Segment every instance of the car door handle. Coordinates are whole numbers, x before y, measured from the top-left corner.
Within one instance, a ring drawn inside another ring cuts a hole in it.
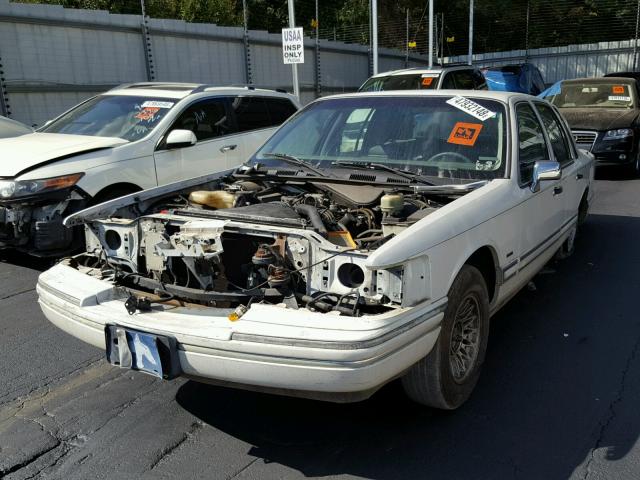
[[[561,194],[563,191],[563,187],[561,186],[555,186],[553,190],[553,196]]]
[[[579,173],[577,174],[576,175],[576,180],[579,180],[584,178],[583,174]]]
[[[237,147],[237,145],[227,145],[220,148],[220,152],[225,153],[229,151],[235,150]]]

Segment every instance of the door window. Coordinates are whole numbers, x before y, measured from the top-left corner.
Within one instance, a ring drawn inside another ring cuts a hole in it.
[[[569,142],[559,120],[549,106],[542,103],[535,102],[535,104],[541,117],[549,138],[556,159],[562,166],[572,161],[572,158],[570,152]]]
[[[291,101],[283,98],[265,98],[264,100],[268,109],[272,126],[277,126],[281,124],[297,111],[296,107],[292,103]]]
[[[473,70],[472,74],[474,83],[474,88],[478,90],[487,90],[488,88],[486,84],[486,81],[483,74],[479,70],[475,69],[477,70]]]
[[[449,72],[451,73],[446,74],[443,79],[441,88],[444,89],[456,89],[456,86],[454,81],[453,72]]]
[[[198,141],[202,141],[222,136],[230,133],[231,129],[228,118],[226,105],[227,99],[223,98],[214,98],[200,101],[188,107],[177,119],[170,130],[180,129],[189,130],[195,134]]]
[[[520,181],[522,185],[528,184],[532,181],[533,167],[536,161],[548,160],[548,151],[542,128],[535,113],[529,104],[521,103],[516,108],[518,127],[518,133],[519,153],[518,157]]]
[[[240,132],[272,127],[272,124],[266,102],[262,97],[243,96],[235,98],[232,103],[232,107],[235,113],[236,121]]]
[[[472,74],[472,70],[460,70],[452,72],[457,89],[471,90],[474,89],[474,79]]]

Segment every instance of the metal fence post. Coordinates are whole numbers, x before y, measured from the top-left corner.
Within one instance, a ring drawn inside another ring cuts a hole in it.
[[[319,35],[319,0],[316,0],[315,3],[315,65],[315,78],[316,98],[320,98],[322,94],[321,71],[320,46]]]
[[[405,68],[408,68],[409,60],[409,10],[407,7],[406,12],[406,25],[405,46]]]
[[[151,37],[148,24],[148,18],[146,14],[145,5],[144,0],[141,0],[142,27],[143,45],[144,46],[145,62],[147,73],[147,81],[155,81],[156,77],[155,72],[151,40]]]
[[[4,67],[2,62],[2,58],[0,55],[0,112],[3,116],[10,117],[11,113],[9,102],[8,92],[6,87]]]
[[[638,0],[637,5],[636,20],[635,33],[633,49],[633,66],[632,70],[636,72],[637,64],[637,58],[638,36],[639,31],[640,11],[640,0]]]
[[[525,62],[528,62],[529,52],[529,35],[530,13],[530,4],[529,0],[527,2],[526,18],[525,39]]]
[[[252,84],[251,56],[249,35],[248,24],[248,15],[247,0],[243,0],[243,24],[244,28],[243,35],[243,40],[245,59],[245,79],[247,84]]]

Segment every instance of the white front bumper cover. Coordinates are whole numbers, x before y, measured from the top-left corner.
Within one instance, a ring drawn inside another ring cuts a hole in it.
[[[254,304],[238,322],[230,322],[227,317],[231,309],[164,306],[154,306],[152,312],[129,315],[124,306],[125,294],[107,282],[93,278],[63,264],[59,264],[40,275],[37,288],[41,309],[51,322],[68,333],[101,349],[105,348],[105,325],[117,325],[176,339],[182,376],[206,382],[284,394],[335,401],[357,401],[368,397],[380,387],[403,372],[430,352],[437,340],[447,299],[374,315],[351,317],[286,308],[278,305]]]

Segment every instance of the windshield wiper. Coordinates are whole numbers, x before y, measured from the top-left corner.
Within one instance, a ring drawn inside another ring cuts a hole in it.
[[[310,165],[306,162],[294,156],[288,154],[275,152],[270,152],[266,153],[262,153],[262,155],[267,157],[271,157],[283,160],[291,164],[295,164],[313,172],[321,176],[326,176],[326,174],[320,170]]]
[[[421,176],[415,173],[406,171],[399,168],[389,166],[381,163],[344,161],[337,160],[332,162],[332,165],[344,166],[363,169],[372,170],[386,171],[409,180],[426,185],[433,186],[434,184],[422,179]]]

